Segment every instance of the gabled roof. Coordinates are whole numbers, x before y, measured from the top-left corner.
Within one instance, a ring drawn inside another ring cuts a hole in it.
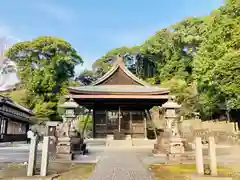
[[[0,102],[4,104],[8,105],[18,110],[26,113],[32,116],[34,115],[32,111],[17,103],[10,99],[10,98],[0,95]]]
[[[117,59],[115,63],[111,69],[103,76],[93,83],[90,85],[95,86],[96,86],[107,80],[109,78],[116,72],[117,72],[119,68],[129,77],[140,85],[143,86],[147,87],[150,86],[150,85],[141,80],[137,77],[130,71],[125,67],[123,58],[121,56],[117,56]]]
[[[87,98],[128,98],[130,97],[134,99],[140,99],[144,97],[147,98],[153,98],[157,99],[166,98],[169,93],[169,89],[150,85],[146,83],[138,78],[129,70],[125,67],[124,62],[122,57],[118,56],[116,61],[112,68],[102,77],[90,85],[85,86],[73,87],[68,88],[70,94],[75,95],[75,97],[82,98],[82,99]]]

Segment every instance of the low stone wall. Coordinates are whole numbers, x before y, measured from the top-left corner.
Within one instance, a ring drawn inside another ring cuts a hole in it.
[[[214,135],[217,144],[240,144],[240,133],[238,129],[237,131],[236,124],[232,122],[220,121],[202,121],[198,119],[189,119],[191,120],[186,120],[182,121],[179,125],[182,136],[189,141],[193,141],[195,137],[194,135],[196,131],[198,131],[202,130],[210,132]]]
[[[191,131],[195,129],[208,129],[210,131],[222,131],[230,133],[234,133],[238,132],[237,125],[237,124],[233,122],[219,121],[202,121],[199,119],[192,119],[188,120],[183,120],[180,124],[180,128],[184,130],[185,131]]]

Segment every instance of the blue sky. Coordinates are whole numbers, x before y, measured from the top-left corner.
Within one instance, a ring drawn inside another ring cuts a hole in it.
[[[0,36],[10,36],[15,39],[26,40],[42,35],[51,35],[64,38],[66,41],[70,42],[83,58],[85,62],[83,67],[76,67],[77,71],[86,68],[90,68],[93,62],[111,49],[125,45],[128,46],[137,45],[141,43],[151,35],[161,28],[166,27],[189,16],[199,16],[208,15],[214,9],[218,7],[223,3],[222,0],[144,0],[67,0],[42,0],[38,1],[28,0],[17,0],[19,1],[2,0],[0,8],[1,15],[0,18]]]

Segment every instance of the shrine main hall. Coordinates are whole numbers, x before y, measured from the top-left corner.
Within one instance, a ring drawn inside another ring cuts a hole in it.
[[[169,99],[169,91],[168,89],[150,85],[136,77],[132,72],[125,67],[123,58],[117,55],[117,59],[111,69],[102,77],[90,85],[85,86],[73,87],[68,87],[69,95],[66,96],[68,100],[70,97],[81,106],[83,106],[90,110],[91,110],[93,119],[93,138],[104,138],[108,135],[112,135],[117,132],[124,134],[126,136],[133,138],[147,138],[147,125],[151,119],[149,111],[153,106],[160,106]]]

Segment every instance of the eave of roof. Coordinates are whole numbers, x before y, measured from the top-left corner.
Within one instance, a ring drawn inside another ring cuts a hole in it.
[[[104,95],[84,95],[74,94],[72,95],[66,95],[65,98],[82,99],[146,99],[144,100],[151,99],[165,99],[165,100],[169,99],[169,95],[106,95],[108,96]]]
[[[165,88],[160,88],[152,86],[150,87],[143,86],[137,85],[99,85],[97,86],[88,86],[70,87],[68,88],[70,93],[83,94],[168,94],[169,92],[169,90]]]
[[[5,98],[6,102],[5,100],[4,103],[18,110],[26,113],[32,116],[34,116],[33,112],[30,110],[15,102],[10,99],[10,98],[0,95],[0,100]]]

